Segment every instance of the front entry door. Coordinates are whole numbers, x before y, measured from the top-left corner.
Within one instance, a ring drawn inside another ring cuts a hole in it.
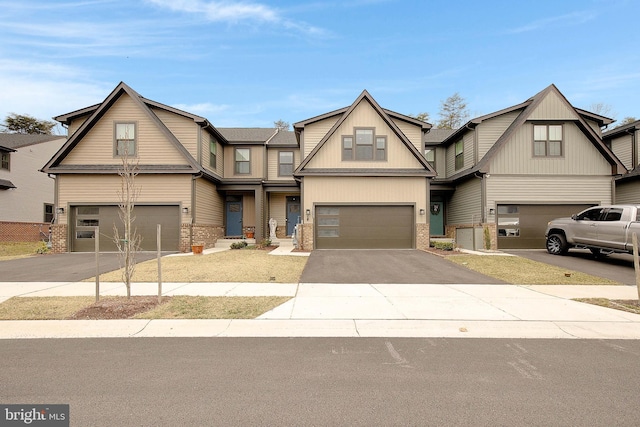
[[[444,227],[444,202],[441,198],[433,197],[430,204],[430,235],[437,236],[441,236],[445,234]]]
[[[300,220],[300,204],[299,197],[295,196],[288,196],[287,199],[287,209],[286,220],[287,224],[286,231],[286,235],[289,236],[293,235],[295,226]]]
[[[242,198],[238,196],[228,197],[226,203],[226,236],[242,236]]]

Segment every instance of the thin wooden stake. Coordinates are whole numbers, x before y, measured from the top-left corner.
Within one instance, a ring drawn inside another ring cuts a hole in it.
[[[99,300],[100,284],[100,280],[99,275],[100,277],[99,266],[99,227],[95,227],[95,254],[96,272],[95,277],[96,277],[95,281],[96,293],[95,291],[96,302],[100,301]]]
[[[161,224],[157,224],[157,253],[158,275],[158,303],[160,304],[162,301],[162,279],[161,256]]]

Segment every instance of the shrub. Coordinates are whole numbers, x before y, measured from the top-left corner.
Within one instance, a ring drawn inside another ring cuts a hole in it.
[[[452,242],[432,241],[430,245],[436,249],[448,251],[452,251],[454,248],[454,243]]]
[[[271,239],[267,238],[263,238],[260,244],[260,247],[266,247],[271,246],[272,242]]]
[[[236,242],[232,243],[230,247],[232,249],[242,249],[248,246],[247,242],[243,240],[244,241]]]
[[[36,250],[37,255],[38,254],[45,254],[49,252],[49,249],[46,242],[41,242]]]

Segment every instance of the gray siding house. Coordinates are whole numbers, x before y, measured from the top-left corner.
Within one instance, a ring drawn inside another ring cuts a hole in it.
[[[621,161],[628,172],[625,174],[616,178],[614,199],[615,203],[624,204],[640,204],[640,120],[620,126],[608,131],[603,134],[603,139],[605,143]]]

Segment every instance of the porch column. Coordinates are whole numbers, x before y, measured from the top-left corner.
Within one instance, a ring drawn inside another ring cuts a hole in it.
[[[255,203],[255,239],[258,244],[261,242],[264,236],[264,193],[262,186],[258,186],[254,189]]]

